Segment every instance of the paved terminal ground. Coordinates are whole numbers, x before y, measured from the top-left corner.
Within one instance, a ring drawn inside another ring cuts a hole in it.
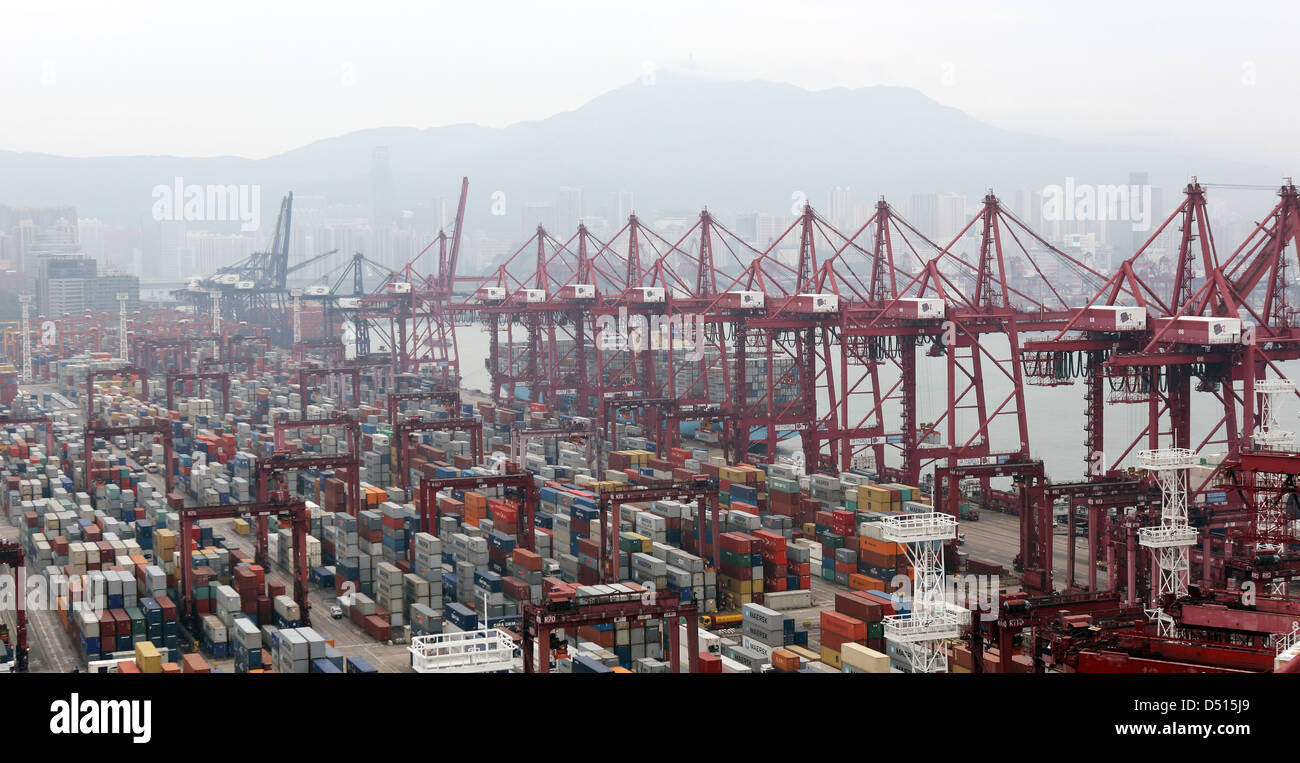
[[[960,548],[972,557],[1001,564],[1008,572],[1000,582],[1011,590],[1018,590],[1021,576],[1013,571],[1012,563],[1019,550],[1020,521],[1018,517],[981,509],[978,521],[960,522],[959,530],[965,537],[965,544]],[[1066,577],[1068,535],[1062,527],[1057,529],[1053,537],[1053,581],[1058,590],[1064,590]],[[1076,583],[1086,584],[1088,579],[1087,558],[1087,536],[1076,537],[1076,550],[1075,569]],[[1097,580],[1099,587],[1106,584],[1106,571],[1098,569]]]
[[[346,618],[335,620],[329,616],[329,607],[335,600],[332,592],[309,585],[312,626],[345,656],[359,656],[383,672],[411,672],[406,643],[378,643]],[[1011,568],[1019,547],[1019,518],[983,510],[978,521],[960,523],[960,530],[966,538],[962,549],[974,557],[1003,565],[1007,572],[999,582],[1013,591],[1018,587],[1020,578]],[[69,672],[82,666],[77,650],[55,611],[29,612],[30,667],[33,672]],[[848,589],[814,575],[812,579],[813,603],[811,607],[788,611],[795,621],[809,629],[809,649],[820,649],[820,611],[833,608],[835,594]],[[253,536],[235,534],[231,520],[212,521],[216,533],[251,556],[254,552]],[[1054,574],[1058,589],[1064,587],[1067,537],[1061,529],[1054,537]],[[1076,576],[1079,581],[1087,581],[1086,538],[1081,536],[1077,541]],[[292,595],[293,583],[286,571],[273,565],[265,572],[269,581],[283,583]],[[17,541],[19,530],[0,521],[0,538]],[[166,493],[162,473],[150,473],[145,476],[161,495]],[[475,391],[463,393],[465,402],[487,402],[489,397]],[[233,659],[208,661],[225,672],[233,672]],[[117,455],[126,456],[129,465],[137,466],[127,453],[113,449]],[[1105,585],[1106,573],[1098,569],[1098,584]],[[723,633],[739,640],[739,631]],[[34,387],[32,391],[42,391],[43,387]]]

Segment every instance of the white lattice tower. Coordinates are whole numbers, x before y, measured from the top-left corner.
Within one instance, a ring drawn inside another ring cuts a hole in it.
[[[922,513],[891,516],[882,521],[884,539],[902,544],[906,556],[913,569],[913,590],[911,613],[887,616],[884,621],[885,637],[908,657],[912,673],[942,673],[948,670],[945,641],[960,636],[960,619],[948,606],[942,543],[956,538],[957,519],[945,513]]]
[[[1254,388],[1256,393],[1260,395],[1260,424],[1253,437],[1256,447],[1272,449],[1290,448],[1294,444],[1295,432],[1281,429],[1280,411],[1283,401],[1294,393],[1295,384],[1290,380],[1279,378],[1256,381]]]
[[[1188,524],[1186,476],[1194,461],[1191,450],[1176,448],[1140,451],[1137,455],[1137,466],[1153,474],[1162,492],[1161,520],[1159,525],[1139,528],[1139,542],[1141,546],[1151,548],[1158,577],[1154,601],[1145,613],[1156,622],[1159,634],[1165,636],[1177,636],[1177,626],[1172,616],[1159,607],[1159,602],[1167,596],[1182,597],[1187,594],[1189,575],[1189,547],[1196,543],[1197,531]]]
[[[296,344],[301,342],[301,291],[297,290],[291,291],[292,299],[293,323],[293,342]]]
[[[1288,520],[1283,510],[1286,495],[1283,475],[1256,473],[1256,489],[1254,493],[1255,531],[1257,537],[1255,549],[1257,555],[1281,553],[1282,549],[1278,539],[1286,535]],[[1260,425],[1253,437],[1255,447],[1270,450],[1290,450],[1294,445],[1295,432],[1281,429],[1280,411],[1284,400],[1294,393],[1295,385],[1290,379],[1279,378],[1256,381],[1253,389],[1260,397]],[[1269,592],[1274,595],[1284,595],[1286,591],[1285,578],[1275,578],[1269,581]]]
[[[30,318],[29,314],[31,298],[31,294],[20,294],[19,299],[21,306],[22,361],[20,380],[26,384],[32,382],[32,362],[30,328]]]
[[[221,326],[221,311],[222,291],[213,289],[209,293],[212,309],[212,330],[214,335],[220,336]]]
[[[119,304],[119,315],[118,338],[119,357],[123,359],[129,359],[127,340],[127,303],[129,299],[129,294],[125,293],[117,293],[116,297]]]

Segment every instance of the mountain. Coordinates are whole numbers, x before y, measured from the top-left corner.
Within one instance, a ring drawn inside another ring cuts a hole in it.
[[[911,89],[885,86],[809,91],[791,85],[759,81],[715,81],[660,71],[652,85],[636,82],[605,94],[575,110],[501,128],[455,125],[425,129],[386,127],[349,133],[261,160],[232,157],[116,157],[68,158],[32,153],[0,152],[0,203],[21,206],[74,203],[80,215],[128,225],[149,222],[153,188],[182,176],[188,184],[261,184],[262,220],[272,220],[280,196],[289,189],[300,195],[323,195],[336,204],[369,204],[371,151],[387,145],[398,204],[408,207],[456,193],[460,176],[469,175],[472,193],[467,228],[518,232],[523,201],[553,202],[560,187],[583,187],[589,210],[596,199],[623,189],[634,191],[637,209],[644,215],[692,215],[705,205],[721,211],[788,211],[793,193],[802,191],[818,207],[832,186],[851,186],[860,202],[884,192],[901,208],[911,191],[959,191],[976,198],[987,188],[1014,190],[1061,183],[1070,175],[1080,183],[1126,183],[1129,171],[1147,171],[1153,184],[1179,188],[1193,174],[1222,183],[1269,183],[1286,169],[1116,144],[1071,142],[996,128]],[[494,221],[488,211],[494,191],[506,193],[507,215]]]

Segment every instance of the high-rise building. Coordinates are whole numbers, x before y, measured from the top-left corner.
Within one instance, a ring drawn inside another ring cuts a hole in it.
[[[256,248],[254,237],[241,234],[221,234],[202,232],[187,232],[186,237],[186,248],[192,252],[192,261],[189,275],[194,276],[211,274],[220,268],[232,265],[250,256]],[[315,251],[308,248],[298,251]]]
[[[939,194],[937,199],[938,209],[938,231],[940,240],[936,242],[944,246],[959,233],[968,221],[966,211],[966,197],[961,194],[948,192]]]
[[[853,196],[851,188],[836,186],[829,191],[827,209],[830,222],[833,227],[847,235],[853,226],[854,214]]]
[[[614,224],[616,228],[620,228],[626,223],[629,216],[634,213],[634,195],[632,191],[628,190],[620,190],[617,194],[617,216]]]
[[[939,238],[939,208],[938,195],[933,193],[913,193],[909,200],[907,219],[913,227],[932,240]]]
[[[105,227],[102,221],[93,219],[81,219],[77,220],[78,242],[83,252],[100,264],[104,264],[106,255],[105,248]]]
[[[521,227],[520,234],[523,239],[530,237],[534,234],[538,225],[540,225],[556,236],[556,210],[553,204],[538,202],[525,202],[521,207]]]
[[[584,217],[583,192],[582,188],[574,188],[564,187],[559,189],[555,211],[557,230],[552,232],[557,238],[566,239],[576,231],[578,222]]]
[[[757,242],[758,248],[763,249],[768,246],[775,240],[781,229],[781,221],[774,215],[767,213],[759,213],[755,222],[756,236],[755,241]]]
[[[157,275],[163,278],[171,278],[180,279],[186,277],[186,272],[182,269],[181,251],[186,245],[186,238],[185,223],[177,221],[161,221],[159,225],[160,266]]]
[[[95,260],[82,254],[72,254],[43,254],[39,260],[36,293],[36,307],[38,314],[51,318],[69,314],[79,314],[85,312],[118,312],[117,293],[129,294],[128,311],[139,306],[139,278],[111,271],[101,271]]]
[[[1164,219],[1172,210],[1164,208],[1162,189],[1151,186],[1147,172],[1129,172],[1130,215],[1133,219],[1129,227],[1129,255],[1137,251],[1146,241]],[[1149,188],[1149,209],[1142,209],[1147,188]],[[1141,216],[1150,222],[1144,231],[1141,225],[1137,225]]]
[[[397,218],[397,205],[387,146],[376,146],[372,152],[371,183],[371,214],[370,221],[373,229],[394,224]]]

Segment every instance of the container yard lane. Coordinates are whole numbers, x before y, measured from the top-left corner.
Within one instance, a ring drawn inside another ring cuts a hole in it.
[[[959,523],[960,532],[965,535],[965,541],[961,548],[972,557],[1000,564],[1007,570],[1000,583],[1013,589],[1019,584],[1019,577],[1012,569],[1014,558],[1019,552],[1020,521],[1018,517],[986,510],[981,510],[978,521]],[[1058,581],[1058,588],[1062,588],[1068,561],[1066,546],[1069,536],[1058,530],[1053,539],[1053,555],[1054,579]],[[1088,576],[1086,553],[1086,537],[1076,538],[1075,579],[1087,582]],[[1098,585],[1105,585],[1106,573],[1099,569],[1097,575]]]
[[[82,668],[79,657],[56,611],[45,607],[44,609],[27,609],[27,619],[29,654],[29,669],[34,672],[69,673]],[[0,521],[0,541],[20,542],[19,528]],[[5,611],[4,622],[13,628],[13,614]],[[28,566],[29,575],[34,571]]]

